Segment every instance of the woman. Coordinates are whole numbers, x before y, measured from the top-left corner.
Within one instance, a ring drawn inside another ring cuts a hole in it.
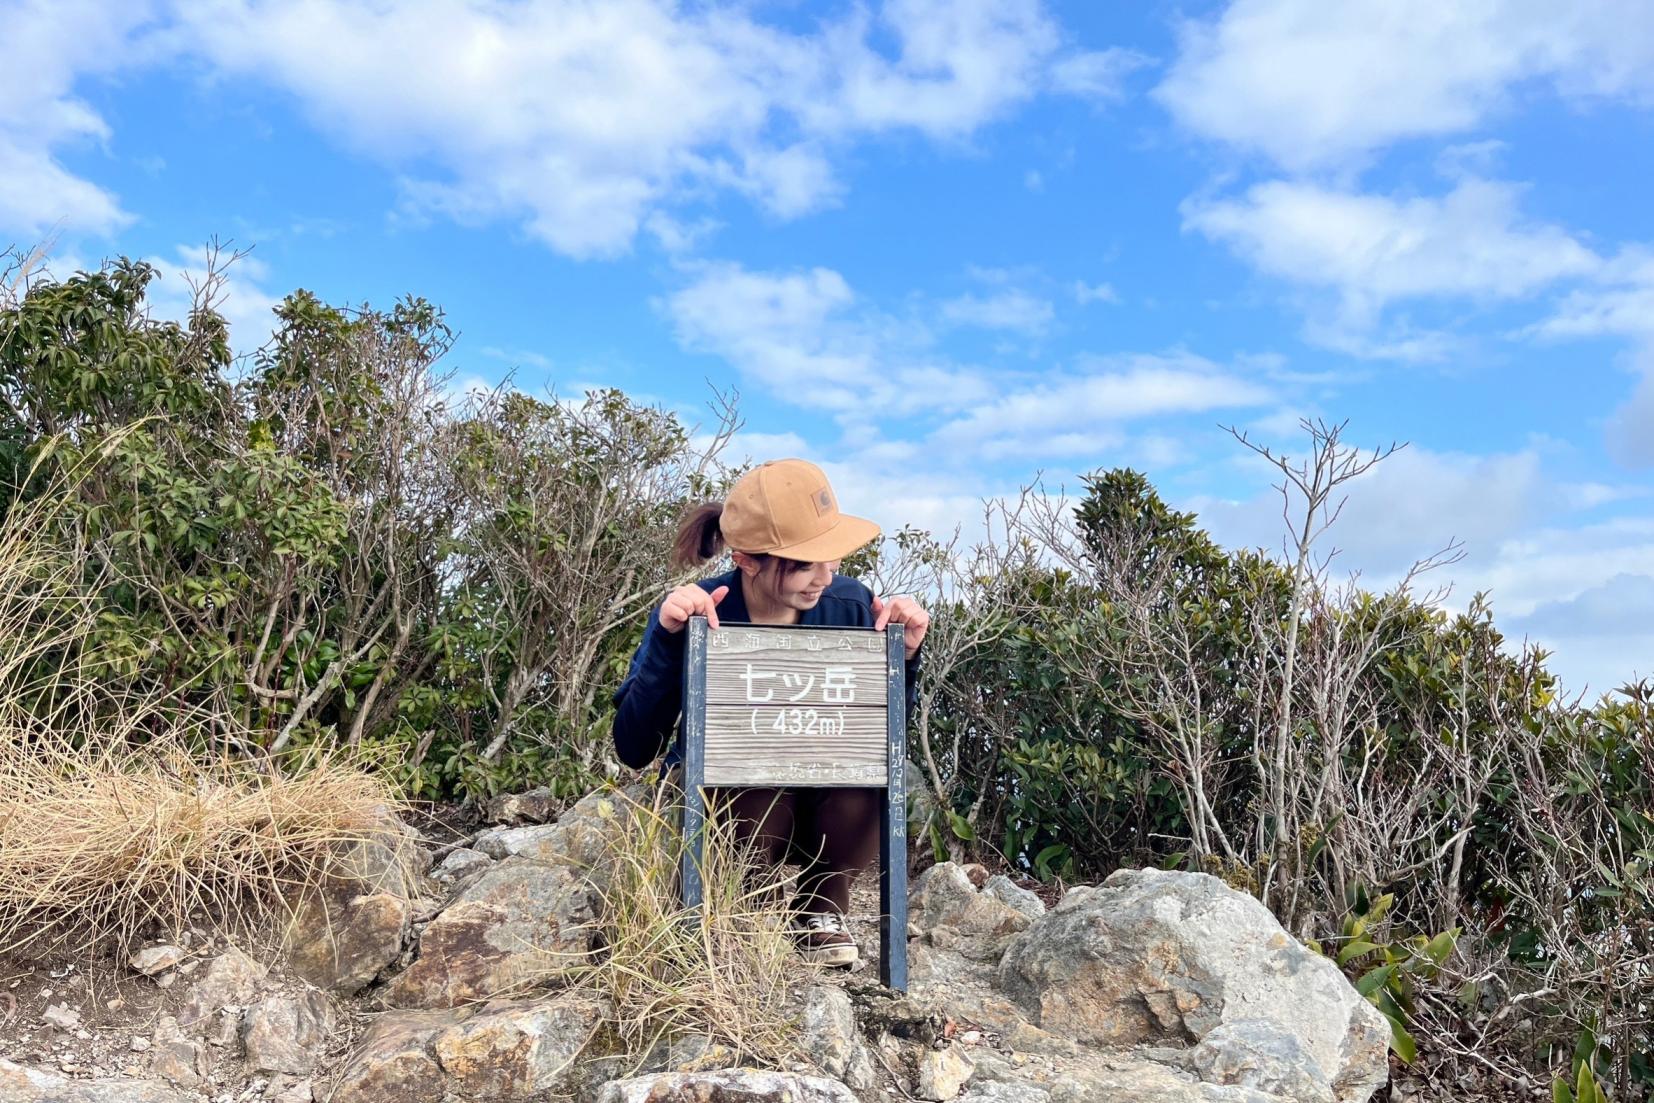
[[[682,521],[674,548],[675,568],[705,563],[729,548],[734,570],[672,590],[650,616],[644,638],[614,699],[618,707],[613,729],[617,753],[625,764],[639,769],[660,754],[680,717],[685,627],[692,616],[705,616],[712,627],[725,623],[870,627],[881,630],[893,622],[905,625],[906,673],[910,714],[921,647],[930,615],[909,596],[881,600],[859,581],[836,574],[840,560],[880,535],[873,522],[839,513],[833,492],[820,468],[800,459],[767,462],[737,480],[723,503],[700,505]],[[879,788],[784,788],[708,789],[708,805],[732,816],[739,838],[751,840],[761,861],[777,867],[791,854],[804,867],[794,902],[794,936],[803,957],[823,964],[849,966],[858,959],[858,949],[843,923],[854,878],[873,861],[878,848],[881,795]],[[680,741],[674,738],[662,771],[681,762]]]

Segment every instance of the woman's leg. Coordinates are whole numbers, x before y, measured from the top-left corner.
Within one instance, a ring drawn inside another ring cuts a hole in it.
[[[873,863],[878,853],[882,812],[882,788],[816,788],[799,790],[794,843],[804,867],[795,899],[797,908],[805,913],[848,912],[851,886],[859,873]]]

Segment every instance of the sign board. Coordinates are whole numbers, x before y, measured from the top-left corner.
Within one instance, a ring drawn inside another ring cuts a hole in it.
[[[704,787],[877,787],[884,790],[884,814],[881,821],[881,970],[885,985],[906,991],[906,805],[905,794],[906,706],[904,628],[896,623],[884,631],[856,628],[731,625],[712,630],[701,616],[689,620],[684,677],[683,731],[684,735],[685,835],[695,841],[704,827]],[[686,848],[681,876],[684,901],[693,906],[702,900],[697,844]]]
[[[888,647],[883,633],[864,630],[732,626],[708,630],[706,661],[705,784],[713,786],[885,786],[888,773]]]

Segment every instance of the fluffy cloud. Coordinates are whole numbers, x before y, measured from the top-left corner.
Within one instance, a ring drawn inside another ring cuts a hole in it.
[[[1080,373],[1053,376],[1033,385],[1007,390],[999,398],[945,424],[933,437],[939,446],[966,450],[985,459],[1077,457],[1093,463],[1099,454],[1120,448],[1127,442],[1126,423],[1142,419],[1264,404],[1271,396],[1266,389],[1203,358],[1185,353],[1089,359]]]
[[[318,125],[342,143],[404,171],[408,206],[466,220],[517,219],[536,237],[573,257],[624,253],[649,217],[687,198],[728,188],[783,218],[830,203],[843,188],[831,166],[835,149],[861,136],[902,130],[944,141],[959,140],[1041,91],[1101,96],[1125,62],[1111,54],[1072,53],[1038,0],[889,0],[874,15],[858,5],[802,34],[760,21],[746,4],[684,5],[665,0],[619,0],[597,5],[564,0],[518,5],[419,0],[389,7],[360,0],[203,0],[176,8],[189,40],[224,79],[260,79],[295,96]]]
[[[40,237],[55,228],[106,234],[132,221],[112,193],[70,173],[57,159],[59,149],[108,140],[109,126],[87,103],[71,94],[77,79],[109,71],[121,58],[145,52],[129,39],[145,22],[150,7],[142,2],[112,6],[88,0],[66,0],[49,4],[7,4],[0,11],[0,26],[4,26],[5,60],[0,66],[0,232]]]
[[[1442,197],[1395,198],[1349,192],[1304,182],[1273,181],[1255,185],[1240,198],[1188,200],[1183,206],[1184,226],[1228,246],[1261,271],[1295,283],[1331,289],[1339,295],[1345,318],[1369,320],[1386,305],[1397,300],[1434,296],[1504,299],[1526,296],[1561,279],[1589,274],[1599,269],[1600,259],[1561,227],[1523,220],[1518,209],[1519,188],[1505,183],[1467,179]]]
[[[1331,4],[1310,0],[1238,0],[1213,19],[1189,21],[1182,27],[1180,55],[1155,94],[1181,124],[1196,134],[1261,153],[1293,171],[1339,166],[1400,139],[1465,132],[1502,107],[1518,82],[1540,81],[1567,97],[1621,97],[1647,103],[1654,98],[1654,26],[1640,0],[1586,0],[1562,6],[1540,0],[1504,0],[1451,4],[1427,0],[1351,0]]]
[[[1018,331],[1030,335],[1038,335],[1046,332],[1056,315],[1051,303],[1022,290],[1012,288],[984,295],[967,294],[945,302],[941,308],[942,319],[953,325]]]
[[[922,325],[889,317],[859,303],[846,280],[836,271],[820,268],[779,273],[754,272],[734,263],[700,265],[690,283],[665,299],[662,307],[684,347],[721,356],[773,396],[791,404],[825,410],[852,421],[932,410],[947,412],[986,398],[989,387],[980,373],[952,364],[931,349],[929,334]]]

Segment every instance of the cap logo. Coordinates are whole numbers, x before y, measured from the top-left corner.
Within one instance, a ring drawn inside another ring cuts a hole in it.
[[[825,515],[833,510],[833,501],[829,490],[824,488],[815,494],[815,502],[818,515]]]

